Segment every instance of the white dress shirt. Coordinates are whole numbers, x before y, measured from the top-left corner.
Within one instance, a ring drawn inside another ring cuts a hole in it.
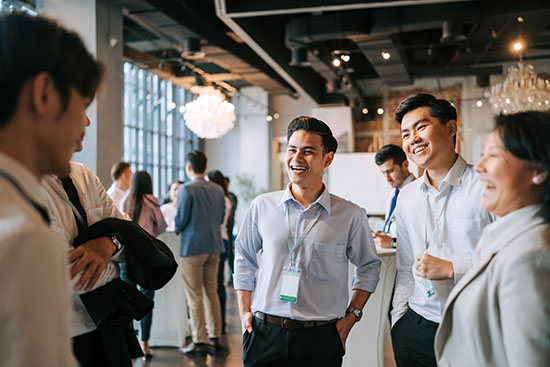
[[[373,293],[379,280],[380,260],[377,255],[365,210],[350,202],[329,193],[326,188],[316,201],[306,209],[293,197],[292,192],[288,189],[261,195],[253,201],[247,213],[236,242],[234,285],[237,290],[254,291],[251,310],[298,320],[329,320],[344,316],[349,300],[348,269],[350,262],[356,266],[351,288]],[[304,240],[298,252],[296,260],[301,271],[297,303],[292,303],[279,300],[280,294],[283,268],[289,264],[289,252],[285,227],[285,206],[289,212],[290,228],[295,241],[320,211],[320,217]]]
[[[389,224],[390,228],[389,233],[393,238],[397,238],[397,232],[395,224],[395,209],[391,216],[389,220]],[[397,189],[393,188],[390,193],[387,203],[387,210],[385,214],[385,221],[387,221],[390,214],[391,204],[393,198]],[[415,180],[415,176],[411,173],[404,181],[398,189],[401,190],[408,184]],[[397,201],[400,199],[398,195]]]
[[[429,182],[426,170],[422,177],[406,186],[400,193],[395,213],[398,245],[396,257],[397,269],[396,285],[391,316],[393,325],[404,315],[409,307],[418,314],[431,321],[439,323],[446,300],[455,283],[471,268],[475,249],[484,227],[493,221],[494,217],[481,207],[482,187],[471,165],[467,164],[461,156],[457,156],[456,161],[440,184],[438,192]],[[455,279],[432,281],[416,275],[416,256],[423,252],[453,263]]]
[[[37,210],[4,178],[0,177],[0,292],[2,300],[0,304],[0,365],[14,367],[43,366],[77,366],[71,351],[71,328],[70,323],[71,313],[68,277],[66,271],[66,244],[56,233],[52,231]],[[0,152],[0,170],[14,179],[31,200],[46,208],[39,180],[25,167],[15,160]]]
[[[122,205],[123,200],[126,196],[128,192],[129,191],[124,191],[118,188],[114,182],[113,182],[107,191],[107,193],[112,200],[114,201],[117,208],[120,212],[123,212]]]
[[[160,206],[161,213],[162,213],[164,218],[167,225],[166,231],[169,232],[174,232],[175,230],[175,217],[177,213],[177,207],[173,205],[171,204],[173,203],[167,203]]]
[[[122,213],[116,208],[115,204],[107,194],[98,177],[82,164],[71,162],[71,171],[70,176],[77,190],[82,206],[86,212],[89,226],[103,219],[112,217],[130,220],[128,216]],[[48,175],[43,178],[42,183],[46,193],[45,198],[52,223],[52,229],[64,238],[66,248],[71,249],[74,238],[78,235],[77,226],[70,201],[58,176]],[[72,285],[73,307],[74,311],[72,324],[73,324],[72,336],[74,337],[91,331],[97,328],[78,295],[86,292],[82,290],[78,291],[74,290],[74,285],[80,279],[78,274],[71,280]],[[123,261],[123,253],[118,253],[107,266],[93,288],[95,289],[118,277],[119,273],[118,265],[113,261]]]

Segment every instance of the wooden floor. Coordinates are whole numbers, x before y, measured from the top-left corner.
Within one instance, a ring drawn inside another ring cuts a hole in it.
[[[223,347],[223,351],[216,354],[209,354],[205,357],[183,355],[179,353],[177,348],[153,348],[154,356],[152,360],[146,361],[136,360],[133,367],[223,367],[238,367],[242,366],[242,340],[240,323],[238,313],[236,294],[232,287],[227,287],[227,325],[226,329],[227,335],[223,336],[220,341]]]

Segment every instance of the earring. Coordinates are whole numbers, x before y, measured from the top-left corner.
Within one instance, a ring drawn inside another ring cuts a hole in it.
[[[540,178],[539,176],[535,176],[534,178],[533,176],[532,182],[535,184],[539,184],[541,179]]]

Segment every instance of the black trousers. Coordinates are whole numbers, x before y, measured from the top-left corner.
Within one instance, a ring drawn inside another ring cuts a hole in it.
[[[243,337],[243,363],[245,367],[273,367],[277,366],[294,367],[338,367],[342,365],[342,358],[345,352],[335,323],[310,328],[292,329],[287,329],[264,321],[255,317],[253,323],[253,333],[246,331]]]
[[[437,366],[434,349],[434,340],[437,328],[439,324],[428,320],[409,309],[405,315],[394,325],[391,331],[392,341],[396,363],[398,367],[424,367]]]

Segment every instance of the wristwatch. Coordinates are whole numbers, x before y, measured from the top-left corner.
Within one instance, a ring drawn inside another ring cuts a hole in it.
[[[122,250],[123,246],[119,239],[119,236],[116,234],[111,234],[109,235],[108,235],[111,241],[116,248],[116,250],[113,254],[113,255],[116,254]]]
[[[356,322],[358,322],[361,320],[363,313],[363,311],[350,306],[350,307],[347,308],[346,313],[346,314],[351,312],[352,313],[354,314],[356,318]]]

